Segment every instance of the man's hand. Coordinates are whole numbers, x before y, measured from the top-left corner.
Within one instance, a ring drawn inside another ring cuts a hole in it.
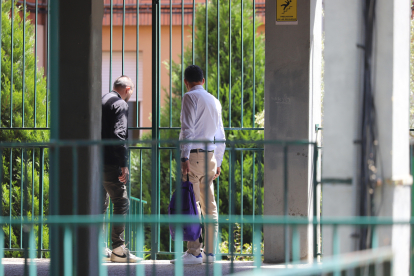
[[[185,160],[187,161],[181,163],[182,174],[185,175],[187,175],[190,171],[190,164],[189,160]]]
[[[118,177],[119,181],[125,184],[126,184],[129,178],[129,171],[128,167],[121,167],[121,175]]]
[[[217,167],[217,170],[215,175],[213,179],[214,181],[218,176],[219,178],[219,176],[221,172],[221,168],[219,167]]]

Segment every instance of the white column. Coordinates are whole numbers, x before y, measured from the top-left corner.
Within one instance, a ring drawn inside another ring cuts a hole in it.
[[[410,0],[378,0],[376,12],[376,51],[374,59],[374,66],[376,73],[374,80],[375,101],[378,126],[378,141],[383,175],[385,179],[383,186],[376,189],[376,206],[381,206],[379,216],[392,216],[396,219],[409,219],[410,215],[412,179],[409,172],[409,71],[410,49]],[[409,275],[410,232],[408,226],[394,226],[390,229],[380,228],[380,245],[391,245],[395,253],[393,268],[394,275]]]
[[[324,57],[325,61],[324,76],[325,91],[324,98],[323,131],[323,157],[322,166],[323,196],[322,213],[323,217],[342,216],[354,216],[356,205],[356,170],[359,169],[358,160],[359,145],[355,143],[359,136],[359,123],[361,111],[361,93],[363,81],[363,65],[364,51],[358,45],[364,45],[363,20],[363,3],[359,0],[349,0],[345,1],[325,1],[325,40]],[[354,229],[350,227],[340,227],[339,231],[341,239],[340,247],[341,253],[349,252],[355,250],[357,242],[352,236]],[[323,250],[324,256],[332,254],[332,227],[323,227]]]

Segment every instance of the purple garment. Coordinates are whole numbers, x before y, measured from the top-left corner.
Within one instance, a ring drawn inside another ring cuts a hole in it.
[[[193,184],[187,180],[188,181],[182,182],[181,191],[181,196],[182,208],[181,214],[186,215],[193,216],[199,220],[199,215],[194,193],[193,188]],[[200,238],[201,234],[201,223],[195,224],[183,224],[183,241],[194,241]],[[168,212],[170,216],[178,213],[178,206],[176,206],[177,196],[175,191],[172,197],[168,208]],[[175,224],[170,224],[169,227],[171,236],[174,241],[175,239]]]

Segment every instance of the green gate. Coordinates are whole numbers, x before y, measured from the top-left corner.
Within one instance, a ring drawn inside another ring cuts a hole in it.
[[[151,1],[105,0],[105,16],[110,20],[109,87],[112,87],[113,70],[115,66],[113,39],[118,29],[116,18],[122,17],[121,29],[122,51],[121,66],[122,74],[126,73],[126,40],[131,40],[126,31],[131,27],[131,18],[135,19],[136,95],[137,103],[133,106],[134,114],[129,118],[134,122],[129,128],[135,136],[138,131],[141,138],[156,140],[176,140],[180,129],[179,116],[182,96],[185,92],[183,82],[184,68],[191,64],[197,64],[204,69],[206,78],[205,88],[221,101],[227,140],[244,140],[227,148],[221,177],[216,182],[216,198],[220,214],[257,215],[262,214],[263,164],[263,146],[250,141],[263,141],[263,126],[256,123],[256,115],[264,109],[264,35],[257,32],[264,17],[264,1],[248,0],[223,1],[175,0]],[[8,62],[8,67],[3,66],[0,101],[1,105],[0,124],[3,141],[36,142],[48,142],[50,131],[56,129],[50,126],[50,109],[57,106],[56,102],[50,102],[50,88],[54,86],[55,73],[49,70],[54,59],[56,24],[49,20],[52,1],[24,0],[3,0],[1,7],[2,25],[0,31],[2,39],[2,62]],[[7,186],[3,194],[8,196],[4,211],[9,217],[41,216],[47,215],[49,210],[49,166],[50,148],[48,144],[28,147],[21,143],[21,147],[16,146],[2,149]],[[130,147],[132,179],[128,192],[132,201],[130,215],[149,213],[156,215],[166,214],[167,201],[174,190],[175,145],[171,143],[142,144],[138,142]],[[152,75],[151,84],[151,102],[152,126],[144,126],[140,124],[141,117],[150,115],[142,113],[138,99],[143,91],[139,90],[140,84],[140,27],[142,18],[151,14]],[[159,255],[174,254],[173,242],[162,244],[159,240],[168,235],[166,226],[154,225],[145,233],[151,237],[150,250],[151,258],[156,259]],[[6,252],[24,252],[23,224],[16,226],[9,224],[6,231]],[[242,248],[236,253],[241,257],[251,256],[253,252],[242,249],[245,242],[253,243],[253,229],[242,225],[235,231]],[[38,257],[44,256],[49,249],[47,240],[48,228],[43,225],[37,231]],[[229,247],[234,242],[229,226],[224,226]],[[173,46],[180,42],[180,57],[174,56]],[[238,196],[236,201],[230,187],[235,181]],[[133,240],[134,230],[128,225],[127,238]],[[162,87],[160,80],[168,76],[168,88]],[[161,30],[168,30],[168,40],[162,40]],[[168,54],[167,60],[161,58],[161,53],[166,50]],[[168,75],[162,75],[163,66],[168,66]],[[176,27],[180,27],[180,36],[173,35]],[[44,55],[42,68],[39,53],[43,50]],[[73,147],[73,155],[77,158],[78,147]],[[73,188],[77,194],[77,186],[74,175]],[[146,164],[151,166],[151,172],[148,176]],[[184,42],[187,36],[191,37],[188,43]],[[166,102],[160,102],[164,93]]]

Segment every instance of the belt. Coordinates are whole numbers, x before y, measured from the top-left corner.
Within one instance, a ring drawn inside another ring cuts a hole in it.
[[[205,152],[214,152],[214,150],[209,151],[201,149],[194,149],[190,150],[190,153]]]

